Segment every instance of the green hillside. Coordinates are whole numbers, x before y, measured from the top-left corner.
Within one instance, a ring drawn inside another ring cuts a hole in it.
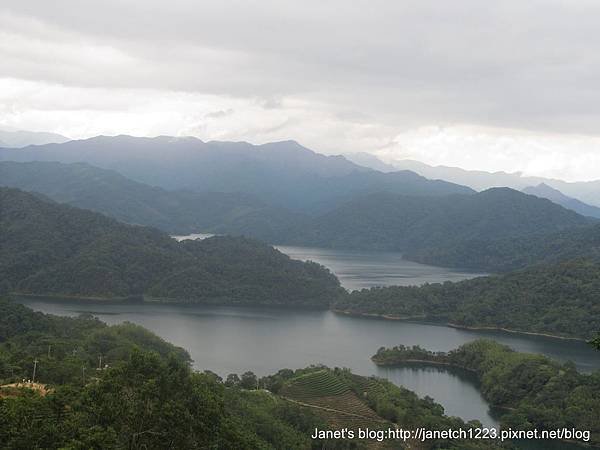
[[[52,202],[18,190],[2,188],[0,193],[0,267],[2,290],[27,294],[85,297],[122,298],[171,301],[325,307],[340,294],[339,281],[320,265],[293,260],[265,244],[243,238],[216,237],[202,241],[185,241],[179,243],[156,229],[123,224],[100,214]]]

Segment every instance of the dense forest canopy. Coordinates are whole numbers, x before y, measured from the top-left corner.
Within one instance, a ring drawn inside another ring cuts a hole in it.
[[[358,314],[374,314],[435,321],[469,327],[489,327],[588,339],[600,328],[600,262],[583,259],[577,259],[546,266],[538,266],[506,274],[477,278],[454,283],[430,284],[422,286],[375,288],[356,291],[342,298],[334,305],[336,309]]]
[[[343,292],[336,277],[318,264],[293,260],[269,246],[246,238],[216,237],[200,241],[177,242],[158,230],[144,227],[125,225],[100,214],[63,205],[14,189],[1,188],[0,193],[0,257],[1,289],[6,292],[31,294],[83,297],[155,299],[167,301],[321,307],[325,308]]]
[[[399,365],[415,359],[451,365],[474,372],[480,382],[480,388],[485,398],[494,406],[498,407],[502,410],[501,422],[504,427],[516,429],[539,429],[551,430],[561,428],[585,430],[591,431],[591,444],[600,445],[600,372],[589,374],[579,374],[571,363],[561,364],[540,355],[515,352],[508,347],[489,340],[476,340],[448,353],[434,353],[418,347],[411,348],[400,346],[389,349],[381,348],[372,359],[379,365]]]

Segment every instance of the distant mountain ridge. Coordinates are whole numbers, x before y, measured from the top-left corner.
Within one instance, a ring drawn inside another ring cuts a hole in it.
[[[31,145],[40,145],[52,143],[63,143],[68,141],[71,139],[59,134],[46,132],[38,132],[22,130],[0,130],[0,147],[20,148]]]
[[[525,176],[519,172],[512,173],[502,172],[490,172],[464,169],[456,167],[440,166],[432,166],[415,160],[395,160],[390,163],[399,170],[410,170],[431,179],[439,179],[467,186],[479,191],[494,187],[508,187],[518,190],[543,183],[557,190],[566,195],[591,205],[600,207],[600,180],[581,182],[567,182],[562,180],[539,177]]]
[[[385,163],[380,159],[374,155],[366,152],[356,152],[354,153],[345,153],[344,156],[351,161],[359,165],[386,173],[387,172],[391,172],[398,171],[399,169],[390,164]]]
[[[195,138],[177,138],[165,136],[154,138],[142,138],[127,136],[100,136],[90,139],[16,149],[0,149],[0,160],[23,162],[35,161],[84,162],[105,169],[112,169],[133,180],[167,189],[183,189],[201,192],[219,192],[251,194],[271,205],[303,212],[321,212],[358,194],[383,191],[412,195],[445,195],[455,193],[469,194],[474,192],[470,188],[442,181],[431,181],[414,173],[403,171],[385,174],[355,164],[340,156],[327,156],[318,154],[292,141],[255,145],[244,142],[204,142]]]
[[[544,183],[541,183],[536,186],[530,186],[523,189],[522,192],[542,198],[546,198],[568,209],[570,209],[582,215],[596,218],[600,218],[600,208],[585,203],[571,197],[565,195],[558,190]]]

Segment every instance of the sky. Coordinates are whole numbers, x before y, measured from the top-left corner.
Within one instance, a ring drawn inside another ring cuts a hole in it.
[[[99,2],[80,0],[3,0],[0,6],[0,128],[55,132],[74,138],[116,134],[196,136],[204,140],[243,140],[256,143],[293,139],[314,150],[329,154],[370,152],[385,160],[415,159],[431,164],[494,171],[501,170],[575,181],[600,178],[600,2],[584,0],[482,2],[478,0],[433,1],[343,0],[296,1],[106,0]]]

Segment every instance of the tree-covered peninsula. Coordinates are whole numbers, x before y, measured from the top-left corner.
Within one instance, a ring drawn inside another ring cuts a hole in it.
[[[600,329],[600,263],[590,259],[577,259],[554,264],[534,267],[501,275],[487,276],[454,283],[429,284],[422,286],[374,288],[355,291],[337,301],[333,309],[353,314],[378,315],[390,318],[426,320],[466,327],[503,329],[523,332],[589,339]]]
[[[564,428],[591,431],[590,443],[600,445],[600,372],[589,374],[580,374],[571,363],[562,364],[540,355],[515,352],[508,347],[489,340],[476,340],[447,353],[434,353],[421,348],[400,346],[392,348],[380,348],[372,358],[376,364],[384,366],[400,365],[418,361],[453,366],[473,372],[479,381],[482,394],[495,407],[502,411],[501,420],[502,427],[524,430],[532,429],[549,430]]]

